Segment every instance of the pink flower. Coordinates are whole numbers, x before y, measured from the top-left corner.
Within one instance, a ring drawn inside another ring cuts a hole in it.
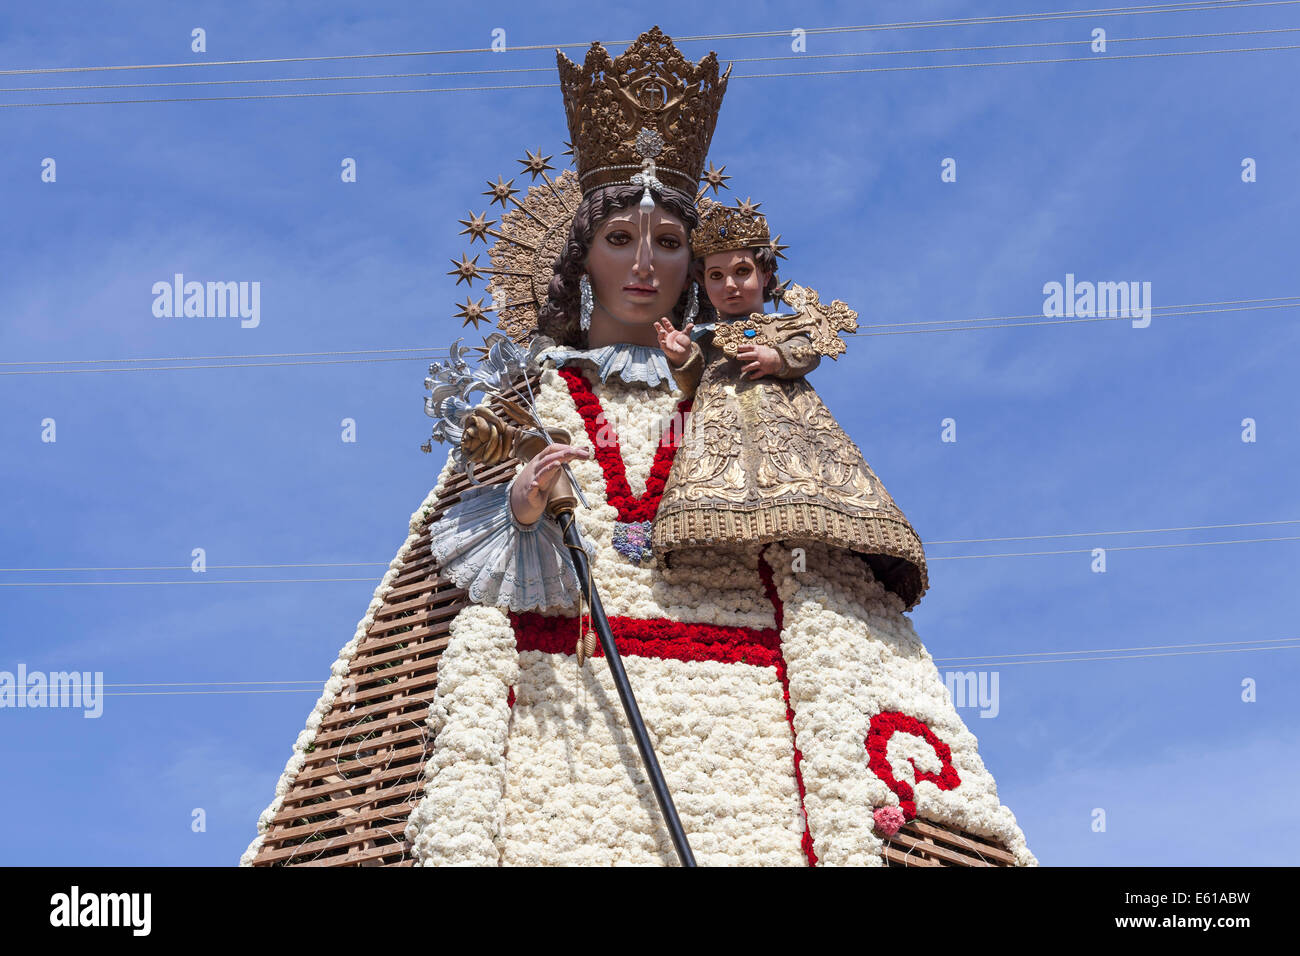
[[[892,837],[899,831],[904,822],[904,813],[900,808],[893,806],[877,807],[873,812],[876,830],[883,836]]]

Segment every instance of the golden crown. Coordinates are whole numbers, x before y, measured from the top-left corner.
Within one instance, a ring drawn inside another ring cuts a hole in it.
[[[761,203],[751,203],[748,198],[736,207],[727,206],[707,198],[700,198],[697,203],[700,214],[699,224],[691,234],[691,250],[694,258],[704,258],[714,253],[772,245],[767,220],[757,211]]]
[[[657,190],[666,185],[696,194],[731,68],[720,76],[716,53],[710,52],[696,65],[685,59],[671,40],[656,26],[640,35],[619,57],[613,59],[599,42],[592,43],[581,68],[557,49],[557,63],[567,120],[583,195],[610,183],[630,183]]]

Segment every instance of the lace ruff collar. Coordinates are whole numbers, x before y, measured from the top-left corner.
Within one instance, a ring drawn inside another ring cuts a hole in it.
[[[581,350],[559,347],[546,350],[541,357],[559,366],[585,361],[595,366],[602,383],[606,382],[611,375],[617,375],[625,383],[643,384],[653,389],[665,384],[670,389],[677,388],[668,360],[662,350],[657,348],[620,342],[594,349]]]

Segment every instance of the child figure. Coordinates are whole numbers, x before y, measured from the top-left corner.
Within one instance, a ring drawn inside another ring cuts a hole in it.
[[[927,588],[924,553],[917,534],[804,376],[820,364],[820,353],[803,333],[771,344],[741,344],[733,359],[715,342],[715,335],[733,323],[746,323],[778,289],[775,256],[766,220],[749,201],[732,208],[702,198],[700,223],[690,238],[694,271],[717,317],[679,331],[660,329],[660,346],[673,364],[685,363],[698,341],[704,365],[694,404],[655,516],[651,548],[667,563],[676,549],[729,542],[763,544],[774,541],[820,541],[862,554],[882,583],[899,595],[909,609]]]
[[[703,257],[697,252],[696,274],[716,315],[716,322],[707,322],[696,327],[695,339],[710,342],[717,323],[749,318],[753,313],[762,313],[766,301],[779,302],[777,292],[776,257],[770,244],[765,243],[751,247],[716,251]],[[814,356],[802,363],[797,373],[791,364],[792,348],[796,345],[811,346],[807,336],[800,336],[784,349],[762,344],[744,345],[735,356],[740,364],[739,376],[757,379],[767,375],[799,377],[819,365],[820,357]],[[768,239],[764,217],[756,216],[751,231],[754,239]],[[719,227],[726,233],[739,228],[733,223],[729,230],[726,225]],[[734,241],[748,241],[742,236]]]

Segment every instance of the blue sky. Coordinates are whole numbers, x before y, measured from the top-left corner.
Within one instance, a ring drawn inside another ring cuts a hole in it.
[[[791,248],[782,274],[852,304],[865,324],[1037,315],[1050,280],[1151,281],[1156,307],[1298,295],[1300,136],[1294,102],[1300,51],[754,79],[744,74],[1088,55],[1087,46],[1058,47],[736,63],[709,157],[734,174],[732,199],[752,195]],[[558,155],[568,134],[558,89],[0,109],[0,363],[445,346],[460,333],[449,260],[466,249],[456,220],[486,207],[484,180],[512,174],[526,146]],[[1299,520],[1295,308],[1122,321],[858,338],[812,380],[926,541]],[[188,571],[0,571],[0,669],[104,671],[105,682],[310,681],[307,693],[110,697],[97,721],[72,710],[0,710],[4,863],[234,865],[249,839],[339,647],[350,637],[383,568],[209,570],[206,579],[352,578],[334,583],[210,584]],[[196,546],[212,565],[389,562],[443,458],[423,455],[422,362],[0,376],[0,568],[187,567]],[[1299,653],[1293,650],[999,666],[1000,712],[992,720],[962,711],[1008,804],[1043,864],[1290,864],[1300,857],[1296,802]],[[0,14],[0,68],[13,69],[481,48],[499,26],[516,53],[2,77],[4,88],[536,67],[543,73],[256,86],[0,93],[0,103],[555,82],[553,45],[627,40],[656,22],[673,37],[1063,10],[1040,0],[1011,3],[748,4],[749,13],[674,0],[643,14],[563,1],[538,5],[312,4],[242,2],[8,5]],[[953,556],[1297,535],[1289,526],[929,546],[931,588],[912,618],[935,658],[1297,638],[1299,541],[1109,552],[1101,575],[1087,553],[941,560]],[[1297,33],[1117,44],[1114,39],[1300,27],[1300,5],[809,36],[808,54],[1085,40],[1104,26],[1112,54],[1292,44]],[[261,282],[261,321],[154,317],[152,284],[179,272],[193,279]],[[724,62],[792,55],[785,36],[682,43],[695,59],[714,48]],[[32,582],[143,581],[175,584],[33,587]],[[342,157],[357,159],[357,183],[339,181]],[[192,28],[207,30],[207,53],[190,52]],[[1258,182],[1241,182],[1242,158],[1257,160]],[[943,158],[957,159],[957,182],[940,182]],[[342,418],[356,420],[356,443],[340,441]],[[944,418],[957,420],[957,442],[939,440]],[[1240,440],[1244,417],[1257,420],[1257,442]],[[56,159],[57,182],[41,182],[43,158]],[[1093,808],[1106,809],[1107,831],[1092,831]],[[1256,680],[1257,701],[1241,701],[1243,679]],[[206,831],[191,831],[192,809],[206,810]],[[40,440],[45,418],[55,419],[57,442]]]

